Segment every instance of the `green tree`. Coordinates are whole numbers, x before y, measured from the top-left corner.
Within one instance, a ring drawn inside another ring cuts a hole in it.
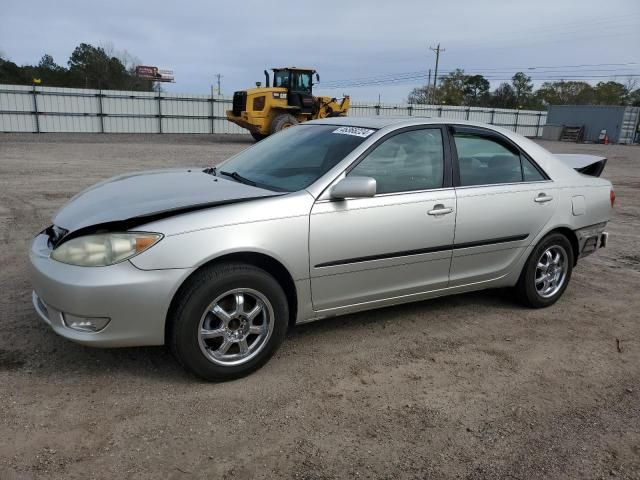
[[[533,89],[533,84],[530,77],[522,72],[518,72],[512,76],[512,86],[515,93],[515,106],[518,108],[524,108],[528,107],[529,102]]]
[[[26,85],[30,84],[32,80],[28,76],[23,68],[8,60],[0,58],[0,84],[9,84]]]
[[[513,87],[509,83],[504,82],[497,87],[491,96],[491,106],[499,108],[516,108],[516,93]]]
[[[153,82],[135,77],[135,64],[139,63],[138,59],[126,51],[117,52],[113,55],[109,55],[104,48],[81,43],[73,52],[68,62],[69,69],[57,64],[51,55],[45,54],[36,65],[27,65],[19,66],[0,55],[0,83],[23,85],[31,85],[34,78],[40,78],[45,86],[101,88],[106,89],[123,89],[147,91],[151,91],[153,87]]]
[[[432,102],[433,96],[433,85],[425,85],[423,86],[414,88],[409,94],[407,100],[408,104],[428,104]]]
[[[625,105],[629,92],[623,84],[613,81],[609,81],[607,82],[599,82],[593,90],[595,103],[603,105]]]
[[[474,106],[487,106],[489,103],[490,97],[489,99],[490,82],[481,75],[475,75],[471,76],[467,76],[465,80],[464,87],[465,94],[464,101],[465,105]]]
[[[83,87],[90,88],[118,89],[126,87],[128,74],[124,66],[118,58],[108,56],[102,47],[95,47],[89,44],[81,43],[72,53],[68,63],[70,73],[77,83],[84,83]]]
[[[464,74],[464,70],[460,69],[456,69],[443,78],[440,84],[437,96],[438,102],[449,105],[463,105],[464,103],[467,87],[467,80],[468,76]]]
[[[581,105],[594,103],[594,89],[588,83],[580,81],[557,81],[553,82],[544,82],[535,94],[541,102],[546,105],[565,105],[570,104]]]
[[[33,76],[36,78],[40,78],[42,82],[41,85],[46,86],[58,86],[63,87],[68,85],[69,81],[67,69],[55,63],[53,57],[46,53],[41,59],[38,64],[33,70]]]

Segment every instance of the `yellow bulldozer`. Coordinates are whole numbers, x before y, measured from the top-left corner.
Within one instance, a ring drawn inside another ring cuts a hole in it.
[[[261,86],[261,82],[256,82],[256,88],[234,92],[232,109],[226,112],[228,120],[250,131],[254,139],[260,140],[271,134],[296,124],[313,119],[341,116],[346,116],[351,101],[347,95],[340,101],[331,97],[317,97],[312,94],[314,76],[319,83],[319,76],[313,68],[285,67],[287,68],[273,68],[273,86],[270,86],[270,78],[268,70],[264,71],[266,81],[265,86]]]

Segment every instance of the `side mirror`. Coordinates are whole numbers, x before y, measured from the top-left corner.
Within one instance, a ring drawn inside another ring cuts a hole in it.
[[[318,82],[320,82],[320,78],[318,73],[315,74],[316,80]]]
[[[373,197],[376,193],[377,186],[375,178],[367,177],[361,177],[355,176],[353,177],[347,177],[341,180],[331,189],[330,196],[333,199],[360,198]]]

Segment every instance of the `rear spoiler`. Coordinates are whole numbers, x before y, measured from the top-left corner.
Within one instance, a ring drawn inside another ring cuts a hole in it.
[[[602,173],[608,158],[593,155],[581,154],[555,154],[553,155],[566,165],[581,173],[595,177],[599,177]]]

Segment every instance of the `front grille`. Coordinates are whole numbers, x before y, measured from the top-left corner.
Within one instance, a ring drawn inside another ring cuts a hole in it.
[[[48,244],[50,248],[55,248],[68,232],[68,230],[62,228],[54,225],[52,225],[46,229],[42,233],[48,236]]]
[[[233,105],[232,110],[234,116],[240,116],[242,112],[246,110],[247,95],[246,91],[235,91],[233,97]]]

